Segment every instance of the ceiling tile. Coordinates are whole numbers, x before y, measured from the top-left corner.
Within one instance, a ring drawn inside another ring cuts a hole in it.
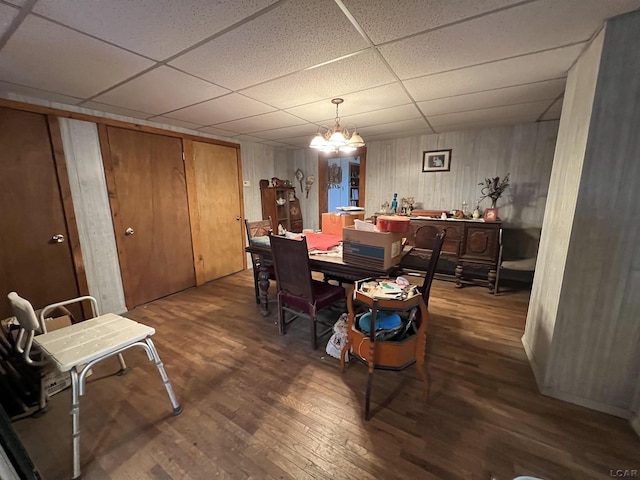
[[[254,21],[249,22],[172,61],[171,64],[183,70],[231,89],[236,90],[253,85],[366,48],[367,44],[332,0],[299,0],[284,3]],[[234,68],[219,68],[222,64]]]
[[[562,78],[566,77],[568,70],[584,47],[582,44],[574,46],[515,58],[434,75],[426,76],[405,81],[404,84],[409,92],[416,101],[422,101],[505,87],[530,83],[538,81]]]
[[[76,97],[89,97],[153,65],[150,61],[43,19],[29,15],[0,52],[0,79],[14,83]],[[39,38],[38,42],[34,42],[33,38]]]
[[[187,129],[196,130],[204,125],[197,124],[183,121],[164,116],[155,116],[148,119],[150,121],[171,125]]]
[[[360,132],[366,143],[368,134],[374,136],[378,135],[395,134],[398,136],[402,136],[405,131],[422,131],[425,133],[431,133],[431,130],[427,123],[422,117],[418,119],[414,119],[396,122],[383,124],[367,127],[366,131]]]
[[[301,125],[299,126],[295,126],[275,129],[256,132],[254,132],[254,135],[270,140],[279,140],[290,137],[301,137],[306,136],[309,143],[316,132],[316,130],[307,125]]]
[[[560,46],[589,40],[602,23],[602,19],[614,14],[621,6],[637,4],[638,0],[603,1],[599,0],[539,0],[454,25],[380,47],[380,51],[401,79],[436,73],[553,48]]]
[[[20,10],[11,6],[3,4],[0,4],[0,38],[6,32],[20,12]]]
[[[367,126],[386,124],[403,120],[421,118],[422,114],[414,104],[408,104],[400,106],[394,107],[353,115],[347,115],[340,111],[340,121],[342,128],[350,124],[355,124],[358,128],[360,134],[365,135]],[[333,127],[334,123],[335,113],[333,118],[325,119],[320,123]]]
[[[429,116],[428,119],[435,130],[439,132],[452,125],[458,126],[463,125],[467,128],[478,128],[490,125],[496,125],[506,123],[532,122],[536,121],[549,104],[548,100],[528,103],[455,113]]]
[[[245,89],[242,93],[252,98],[263,101],[277,108],[284,109],[303,104],[314,102],[321,98],[343,97],[349,93],[391,83],[396,79],[385,65],[372,50],[367,50],[356,55],[334,62],[271,81],[258,86]]]
[[[220,129],[213,127],[204,127],[197,130],[199,131],[222,137],[231,138],[235,136],[236,134],[232,132],[230,132]]]
[[[426,116],[467,111],[500,106],[504,106],[543,100],[555,100],[564,90],[566,79],[557,79],[546,81],[474,93],[426,101],[418,102],[418,106]]]
[[[123,107],[115,106],[92,101],[89,101],[82,104],[82,107],[91,109],[134,118],[144,119],[148,118],[153,115],[149,112],[143,112]]]
[[[133,109],[158,114],[178,109],[186,105],[190,105],[227,94],[228,90],[204,81],[166,66],[160,66],[113,89],[95,98],[96,101],[117,106],[126,106]]]
[[[391,9],[388,0],[343,0],[346,7],[350,11],[372,41],[376,44],[382,43],[428,30],[467,18],[472,17],[500,8],[520,2],[522,0],[424,0],[420,1],[410,0],[395,1]]]
[[[219,128],[244,134],[264,130],[265,125],[272,126],[274,129],[293,126],[302,124],[306,122],[294,116],[282,111],[278,111],[223,123],[214,125]]]
[[[427,135],[435,133],[431,128],[427,127],[428,128],[424,128],[413,130],[405,130],[399,134],[395,132],[377,134],[368,136],[366,140],[368,144],[375,141],[390,140],[404,138],[408,138],[423,135]]]
[[[4,94],[4,98],[12,99],[16,100],[15,95],[36,98],[52,102],[71,105],[76,105],[82,101],[81,99],[33,88],[22,86],[0,81],[0,93]]]
[[[564,96],[554,102],[549,108],[540,118],[540,120],[556,120],[560,119],[563,103]]]
[[[343,95],[339,96],[345,100],[341,107],[343,114],[355,114],[378,110],[391,107],[410,103],[411,99],[399,83],[392,83],[385,85]],[[311,122],[319,123],[335,112],[335,107],[331,102],[329,98],[324,100],[310,103],[286,110],[292,114]]]
[[[270,112],[276,109],[269,106],[241,95],[234,93],[192,106],[166,114],[166,116],[180,120],[206,125],[212,125]]]
[[[288,147],[293,146],[297,148],[308,148],[312,137],[312,135],[304,135],[300,136],[295,136],[283,138],[278,141],[264,141],[263,143],[268,145],[273,144],[287,145]]]
[[[265,145],[277,147],[288,147],[290,146],[285,143],[273,141],[263,141],[265,142],[260,142],[263,143]]]
[[[39,0],[34,7],[34,11],[51,19],[112,43],[157,60],[165,59],[211,36],[274,3],[277,0],[252,0],[214,1],[204,2],[200,0],[158,1],[139,0],[113,1],[43,0]]]

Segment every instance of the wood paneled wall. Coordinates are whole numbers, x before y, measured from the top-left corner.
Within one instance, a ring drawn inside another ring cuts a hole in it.
[[[250,221],[254,221],[262,219],[261,199],[259,185],[260,179],[269,179],[275,175],[274,156],[274,148],[245,141],[241,142],[242,167],[243,181],[249,182],[249,186],[243,187],[245,213],[245,217]]]
[[[534,358],[538,381],[543,393],[627,418],[635,417],[634,426],[638,429],[638,395],[640,379],[640,306],[637,293],[640,289],[640,231],[635,194],[640,183],[640,141],[637,132],[640,121],[640,106],[636,100],[640,95],[640,10],[611,20],[570,71],[552,176],[548,209],[546,213],[526,329],[523,341],[530,356]]]
[[[540,227],[542,223],[557,133],[558,123],[554,121],[532,124],[480,129],[414,137],[399,140],[371,142],[367,144],[366,201],[366,211],[369,215],[380,209],[381,204],[386,201],[391,202],[394,193],[398,193],[398,198],[413,197],[422,208],[444,210],[461,209],[463,201],[469,202],[471,210],[477,203],[481,193],[478,184],[488,177],[503,176],[510,172],[511,185],[499,202],[500,216],[507,224],[523,227]],[[452,149],[450,172],[422,173],[423,151]],[[482,210],[490,205],[490,200],[486,199],[480,204]]]
[[[487,177],[502,176],[510,173],[511,185],[499,202],[500,216],[507,224],[519,227],[541,227],[543,218],[558,127],[557,121],[532,124],[508,126],[412,137],[395,140],[367,142],[367,157],[365,209],[367,217],[378,211],[384,201],[391,202],[394,193],[398,193],[398,198],[411,197],[423,208],[449,210],[462,208],[462,202],[467,200],[472,210],[480,195],[479,183]],[[452,149],[451,170],[447,172],[422,173],[423,150]],[[317,175],[317,152],[308,149],[295,151],[288,177],[292,178],[296,168]],[[303,203],[305,227],[318,228],[317,189],[312,188],[309,199]],[[480,204],[481,208],[490,207],[490,200],[485,200]]]

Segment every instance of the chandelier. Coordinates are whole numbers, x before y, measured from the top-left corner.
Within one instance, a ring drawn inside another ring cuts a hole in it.
[[[339,123],[340,119],[338,112],[338,106],[345,101],[340,98],[335,98],[330,101],[336,105],[336,111],[335,124],[333,128],[326,126],[320,126],[318,132],[313,138],[309,147],[329,153],[336,152],[349,153],[354,152],[357,148],[366,145],[361,136],[357,132],[357,126],[348,123],[347,127],[342,128]],[[323,134],[320,129],[327,129]]]

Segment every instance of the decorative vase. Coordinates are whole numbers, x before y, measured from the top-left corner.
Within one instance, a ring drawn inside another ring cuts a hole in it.
[[[472,215],[473,219],[478,219],[480,216],[479,208],[477,206],[474,210]]]

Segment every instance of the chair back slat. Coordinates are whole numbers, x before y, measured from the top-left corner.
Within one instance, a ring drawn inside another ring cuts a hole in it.
[[[436,235],[429,263],[425,276],[423,284],[420,291],[426,306],[428,306],[430,291],[440,255],[447,231],[443,229],[441,232]]]
[[[271,238],[271,246],[278,287],[278,291],[285,291],[293,295],[307,298],[312,305],[315,300],[311,272],[309,265],[308,249],[306,240],[303,236],[302,240],[290,239],[280,236],[273,235]]]

